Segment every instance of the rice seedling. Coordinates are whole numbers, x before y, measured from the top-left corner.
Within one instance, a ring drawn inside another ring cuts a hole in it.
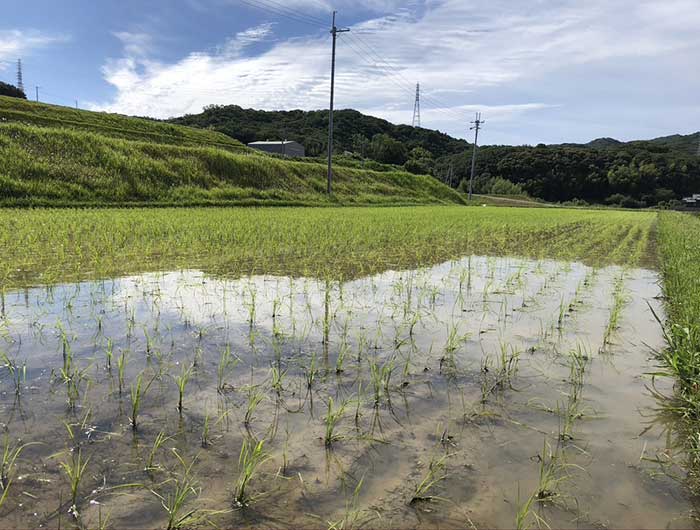
[[[324,419],[325,427],[324,443],[326,447],[331,447],[334,442],[341,440],[343,436],[337,433],[336,430],[338,424],[344,416],[347,404],[347,402],[342,403],[339,407],[334,407],[334,402],[332,397],[329,397],[327,412]]]
[[[339,375],[345,371],[344,365],[347,353],[349,352],[349,346],[346,340],[344,340],[341,342],[336,360],[335,372]]]
[[[227,345],[225,349],[222,351],[217,369],[217,391],[220,393],[225,393],[228,389],[232,388],[230,384],[226,382],[226,379],[232,370],[237,366],[239,359],[234,359],[233,354],[232,356],[230,345]]]
[[[13,384],[16,397],[21,394],[22,387],[26,380],[26,362],[19,366],[17,362],[9,357],[7,353],[0,351],[0,362],[5,369],[9,374]]]
[[[234,504],[236,507],[243,508],[247,506],[255,500],[255,496],[250,494],[250,483],[257,475],[260,466],[266,462],[270,457],[264,450],[264,439],[254,443],[250,440],[246,438],[243,443],[239,457],[239,475],[234,487]]]
[[[277,364],[277,366],[273,364],[271,367],[270,376],[270,380],[271,388],[280,396],[284,389],[284,379],[287,373],[287,369],[282,370]]]
[[[383,396],[390,400],[390,390],[391,380],[395,367],[395,363],[393,358],[386,361],[380,366],[378,363],[378,358],[369,358],[370,376],[370,381],[373,389],[374,397],[374,406],[378,407]]]
[[[357,527],[361,515],[361,511],[359,508],[359,498],[364,480],[364,475],[356,485],[350,498],[345,501],[345,510],[343,516],[340,520],[333,522],[329,522],[328,530],[351,530]]]
[[[186,510],[187,503],[193,498],[198,498],[201,492],[199,484],[192,471],[196,458],[187,464],[177,451],[173,448],[172,453],[176,458],[183,470],[179,473],[173,473],[173,476],[160,485],[160,488],[167,487],[169,491],[165,493],[160,493],[154,489],[149,490],[160,500],[161,505],[167,516],[167,530],[173,530],[191,525],[196,522],[197,509]]]
[[[14,477],[17,460],[26,447],[34,444],[30,443],[24,444],[19,443],[11,444],[9,434],[5,433],[2,450],[2,457],[0,461],[0,509],[8,496]]]
[[[79,513],[77,506],[80,485],[84,477],[85,471],[90,459],[83,459],[82,454],[82,448],[76,451],[72,451],[69,459],[60,463],[60,467],[64,472],[68,480],[71,494],[71,507],[69,511],[78,519]]]
[[[183,365],[181,373],[177,376],[175,376],[175,381],[178,388],[178,412],[181,414],[183,410],[183,401],[187,385],[192,374],[193,369],[193,365],[186,367]]]
[[[127,352],[123,350],[117,360],[118,375],[119,395],[121,396],[123,392],[124,383],[126,367],[128,359]]]
[[[441,500],[441,497],[436,496],[431,493],[439,483],[447,478],[446,469],[447,458],[450,456],[446,454],[438,458],[434,456],[430,462],[426,473],[423,478],[415,487],[409,501],[410,505],[423,501],[428,501]]]
[[[624,270],[615,281],[613,291],[613,302],[607,324],[603,336],[602,345],[600,349],[601,354],[608,351],[613,335],[619,326],[619,322],[622,310],[626,301],[626,297],[624,293]]]
[[[308,365],[304,370],[304,376],[306,383],[307,391],[310,391],[319,372],[317,365],[317,354],[314,352],[312,352]]]
[[[248,397],[246,405],[246,409],[244,417],[244,425],[249,427],[253,420],[255,411],[264,398],[264,394],[260,391],[258,387],[250,386],[248,390]]]
[[[137,376],[135,383],[131,385],[131,391],[130,393],[132,406],[131,411],[130,424],[134,433],[138,428],[138,417],[140,413],[142,405],[142,401],[150,386],[153,380],[153,378],[144,388],[143,383],[143,372]]]
[[[105,353],[106,361],[105,365],[107,370],[111,372],[112,367],[113,353],[113,343],[112,339],[108,339],[107,341],[107,345]]]
[[[208,412],[205,415],[202,431],[200,438],[200,441],[202,448],[207,448],[211,445],[210,424],[210,416]]]
[[[154,464],[156,455],[165,442],[166,442],[172,438],[168,436],[161,430],[157,435],[149,452],[146,463],[145,470],[149,472],[160,468],[160,466]]]

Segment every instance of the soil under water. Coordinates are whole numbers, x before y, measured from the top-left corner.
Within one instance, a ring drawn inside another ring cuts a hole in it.
[[[186,526],[211,522],[223,527],[303,528],[445,528],[526,526],[648,528],[695,526],[667,425],[650,390],[654,349],[663,348],[663,335],[651,309],[662,315],[658,274],[647,269],[592,269],[581,264],[474,256],[419,270],[385,273],[340,284],[314,279],[260,276],[225,280],[188,270],[7,292],[3,294],[0,348],[21,374],[18,386],[9,366],[0,368],[0,418],[10,444],[29,443],[18,458],[5,504],[0,509],[0,527],[87,527],[148,528],[168,526],[168,495],[185,488],[187,502],[174,519]],[[248,507],[234,503],[241,447],[245,439],[260,441],[269,455],[250,480]],[[87,462],[74,506],[64,464],[78,457]],[[145,392],[134,432],[131,388],[142,371]],[[329,445],[324,442],[330,398],[333,412],[343,409]],[[193,365],[179,413],[176,377]],[[220,369],[222,354],[228,347],[235,361]],[[245,426],[245,412],[258,395],[261,399]],[[670,392],[672,381],[656,381],[656,390]],[[159,449],[151,450],[159,432],[168,438]],[[118,360],[126,360],[120,394]]]

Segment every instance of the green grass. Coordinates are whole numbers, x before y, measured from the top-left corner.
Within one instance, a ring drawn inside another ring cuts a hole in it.
[[[594,265],[618,264],[635,266],[653,264],[654,254],[649,244],[657,215],[649,212],[599,211],[557,209],[430,207],[407,208],[271,208],[249,209],[224,208],[146,209],[0,209],[0,248],[4,248],[0,268],[0,285],[6,288],[181,268],[198,268],[211,273],[236,276],[251,273],[287,274],[338,278],[353,278],[386,270],[428,265],[469,254],[508,255],[582,261]]]
[[[676,380],[672,395],[660,396],[663,408],[678,419],[674,428],[680,445],[687,454],[687,482],[694,495],[700,495],[700,219],[684,214],[667,212],[660,214],[658,234],[660,260],[668,321],[665,326],[667,347],[658,353],[660,368],[656,375],[673,376]]]
[[[273,157],[250,149],[220,133],[125,116],[91,112],[0,97],[0,206],[94,206],[275,205],[333,205],[344,204],[387,205],[446,203],[465,203],[462,195],[429,176],[414,175],[400,170],[370,171],[359,168],[336,166],[334,174],[334,195],[329,198],[326,194],[326,165],[317,161],[291,161]]]
[[[464,203],[461,195],[431,177],[399,172],[375,172],[339,167],[335,169],[334,194],[331,199],[326,196],[326,168],[322,164],[281,160],[267,156],[236,153],[210,147],[185,147],[116,139],[92,133],[12,124],[0,125],[0,205],[10,206],[93,205],[235,205],[396,204]]]
[[[181,146],[202,146],[215,147],[235,151],[250,151],[243,144],[221,133],[206,129],[198,129],[145,119],[128,117],[123,115],[94,112],[0,96],[0,123],[10,122],[52,128],[71,129],[86,132],[91,132],[112,138],[136,140]]]

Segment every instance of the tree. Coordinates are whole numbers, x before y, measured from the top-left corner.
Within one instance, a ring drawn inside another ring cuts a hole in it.
[[[0,81],[0,95],[24,99],[27,99],[26,95],[23,91],[18,88],[14,86]]]
[[[412,149],[408,155],[408,159],[404,165],[405,170],[415,174],[433,174],[434,162],[432,153],[426,149],[419,146]]]
[[[406,159],[406,149],[404,145],[390,136],[384,133],[375,135],[372,139],[370,146],[370,156],[375,160],[382,163],[401,165],[405,163]]]
[[[354,134],[352,137],[352,149],[354,153],[359,154],[363,158],[365,158],[369,150],[370,145],[370,141],[365,135],[361,134]]]

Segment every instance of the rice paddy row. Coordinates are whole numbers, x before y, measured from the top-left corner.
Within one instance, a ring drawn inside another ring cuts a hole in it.
[[[94,528],[148,526],[175,528],[198,526],[267,527],[274,523],[316,528],[407,527],[527,527],[569,524],[651,526],[692,523],[692,508],[675,479],[685,467],[693,479],[697,460],[697,311],[698,221],[674,214],[573,210],[515,210],[423,207],[374,209],[182,210],[0,210],[0,243],[6,251],[0,313],[0,401],[5,435],[0,445],[0,521],[11,525]],[[655,263],[653,242],[657,240],[669,316],[668,347],[653,314],[664,320],[656,273],[634,268]],[[657,378],[650,395],[639,375],[646,372],[679,378]],[[659,429],[674,427],[680,447],[666,445]],[[647,365],[648,347],[656,349],[663,370]],[[473,254],[527,256],[535,259],[478,257]],[[615,495],[603,494],[610,483],[618,484]]]
[[[597,267],[613,264],[640,266],[653,264],[655,257],[649,241],[657,218],[655,213],[567,210],[442,207],[402,208],[206,209],[201,208],[73,210],[56,209],[0,210],[0,248],[4,249],[0,268],[0,284],[4,289],[87,279],[103,278],[150,271],[197,268],[209,273],[236,276],[260,273],[339,279],[355,278],[389,269],[401,269],[428,265],[468,254],[507,255],[580,261]]]

